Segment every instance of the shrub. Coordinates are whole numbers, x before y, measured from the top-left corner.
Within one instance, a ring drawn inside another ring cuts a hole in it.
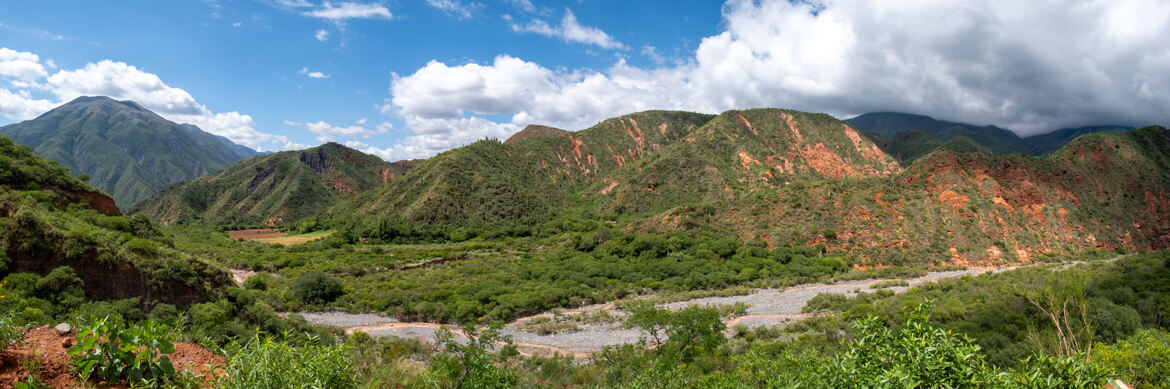
[[[2,312],[0,315],[0,349],[4,349],[20,340],[23,334],[23,330],[16,325],[16,318],[10,312]]]
[[[306,303],[327,303],[333,301],[344,293],[342,285],[340,282],[319,271],[315,271],[306,273],[296,280],[291,289],[292,296],[299,301]]]
[[[1111,369],[1128,384],[1134,387],[1163,388],[1170,388],[1170,334],[1162,330],[1151,329],[1139,331],[1135,334],[1112,345],[1098,344],[1093,350],[1092,354],[1094,363]]]
[[[349,360],[350,350],[347,345],[330,346],[311,344],[295,346],[266,335],[255,335],[247,344],[229,346],[226,365],[218,387],[229,389],[262,388],[333,388],[338,389],[353,388],[357,386],[355,371],[352,364]]]
[[[68,349],[68,353],[73,356],[72,363],[78,370],[82,379],[88,381],[92,376],[111,383],[125,383],[133,385],[162,386],[172,382],[176,377],[176,372],[167,354],[174,353],[174,347],[167,334],[167,326],[147,321],[140,325],[125,325],[120,319],[107,317],[99,320],[94,318],[92,327],[81,329],[77,334],[77,343]]]

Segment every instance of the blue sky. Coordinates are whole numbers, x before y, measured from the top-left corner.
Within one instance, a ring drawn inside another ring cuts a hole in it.
[[[191,123],[244,144],[266,150],[301,148],[332,139],[391,160],[423,157],[485,137],[505,138],[530,122],[580,130],[608,117],[648,109],[682,109],[708,112],[766,106],[825,112],[841,117],[879,110],[909,111],[954,120],[1006,126],[1024,135],[1067,126],[1097,124],[1170,124],[1170,46],[1170,5],[1155,1],[1090,1],[1073,4],[1034,4],[1010,1],[720,1],[364,0],[323,2],[318,0],[105,1],[0,2],[0,124],[29,119],[80,94],[102,94],[134,100],[172,120]]]

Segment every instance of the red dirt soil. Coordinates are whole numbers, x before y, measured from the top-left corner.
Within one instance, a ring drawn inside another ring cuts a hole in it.
[[[287,234],[276,229],[249,229],[243,230],[228,231],[229,236],[233,239],[255,239],[279,237],[287,236]]]
[[[39,383],[54,388],[76,388],[83,387],[78,376],[71,371],[70,358],[66,350],[75,343],[75,330],[63,335],[58,335],[54,329],[48,326],[42,326],[28,330],[20,342],[0,351],[0,387],[13,387],[15,382],[23,381],[27,376],[26,363],[39,358],[41,362]],[[203,378],[205,387],[213,386],[217,366],[223,366],[225,362],[224,358],[196,344],[184,342],[175,342],[175,352],[169,355],[177,371],[191,371]],[[127,387],[120,385],[99,385],[100,388],[122,388]]]

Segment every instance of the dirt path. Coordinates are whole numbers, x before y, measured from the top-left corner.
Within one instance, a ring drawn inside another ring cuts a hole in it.
[[[579,323],[576,331],[564,333],[541,335],[526,330],[523,324],[538,318],[566,317],[606,310],[617,317],[624,315],[613,302],[572,309],[541,313],[516,319],[500,330],[502,335],[510,336],[522,355],[568,355],[577,358],[585,358],[607,346],[635,343],[647,334],[637,329],[625,328],[618,323],[596,324]],[[782,326],[792,321],[817,315],[801,312],[805,305],[818,294],[829,293],[848,296],[877,291],[871,287],[884,280],[848,280],[829,284],[806,284],[783,289],[760,289],[748,295],[700,298],[661,305],[673,310],[695,305],[721,305],[743,303],[749,305],[744,315],[727,319],[728,334],[735,326],[762,327]],[[340,326],[350,333],[360,330],[374,336],[391,336],[419,338],[432,343],[436,341],[436,333],[445,326],[436,323],[418,322],[400,322],[392,318],[375,315],[353,315],[341,313],[316,314],[306,313],[305,318],[313,323]],[[900,293],[910,288],[944,279],[1014,269],[1014,267],[998,269],[974,269],[928,273],[924,276],[905,280],[909,285],[885,288]],[[465,334],[456,327],[447,326],[459,341],[467,341]]]

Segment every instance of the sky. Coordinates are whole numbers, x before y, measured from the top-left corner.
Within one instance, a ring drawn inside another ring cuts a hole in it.
[[[31,119],[81,95],[102,95],[134,101],[172,121],[191,124],[261,151],[298,149],[333,141],[391,160],[423,158],[485,138],[504,139],[531,123],[580,131],[608,118],[652,108],[717,113],[731,109],[776,107],[827,113],[843,119],[867,112],[894,111],[924,114],[941,119],[1009,128],[1022,136],[1082,125],[1170,125],[1170,2],[1159,0],[965,0],[677,0],[673,1],[541,0],[172,0],[164,1],[0,1],[0,125]]]

